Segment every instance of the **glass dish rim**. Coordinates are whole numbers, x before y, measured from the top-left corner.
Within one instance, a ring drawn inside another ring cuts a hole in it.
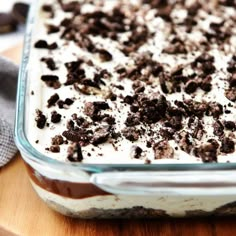
[[[27,67],[29,58],[31,43],[33,26],[35,21],[35,15],[38,5],[40,1],[36,1],[31,4],[30,10],[27,21],[22,54],[18,78],[17,92],[16,107],[15,119],[14,138],[17,146],[20,151],[27,154],[27,158],[34,162],[40,164],[44,164],[52,166],[56,166],[59,168],[63,168],[67,167],[73,168],[77,168],[93,172],[99,172],[105,169],[109,169],[130,170],[134,171],[137,170],[147,170],[170,171],[174,171],[211,170],[217,171],[218,170],[236,170],[236,163],[191,163],[157,164],[95,164],[77,163],[63,162],[53,159],[41,153],[34,148],[29,142],[25,133],[25,125],[24,127],[26,93],[27,75]]]

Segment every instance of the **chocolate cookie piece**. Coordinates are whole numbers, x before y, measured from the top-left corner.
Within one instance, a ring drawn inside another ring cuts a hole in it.
[[[176,139],[179,144],[179,145],[181,149],[182,150],[188,153],[190,153],[193,147],[193,143],[191,137],[189,133],[185,131],[181,131],[177,136],[177,138]]]
[[[69,161],[74,162],[81,162],[83,160],[83,156],[81,148],[82,147],[78,144],[80,143],[74,143],[74,144],[68,147],[68,155],[67,157]]]
[[[222,123],[218,120],[213,124],[214,131],[213,132],[214,135],[218,136],[222,136],[224,133],[224,127]]]
[[[236,123],[232,121],[224,121],[224,125],[227,130],[235,131],[236,129]]]
[[[92,136],[91,132],[84,129],[81,129],[77,127],[75,128],[71,128],[63,132],[62,134],[68,141],[72,141],[73,142],[78,143],[82,146],[85,146],[89,144],[92,137]]]
[[[16,2],[13,6],[12,11],[14,18],[20,23],[25,23],[26,21],[26,20],[28,13],[29,9],[29,5],[25,3],[20,2]]]
[[[2,34],[16,31],[17,29],[17,22],[13,16],[12,14],[8,13],[0,13],[0,34]]]
[[[40,49],[45,49],[54,50],[58,48],[58,47],[57,43],[48,44],[47,41],[40,39],[42,40],[37,40],[39,41],[35,42],[34,47]]]
[[[96,52],[98,53],[101,60],[103,62],[111,61],[112,59],[112,54],[107,51],[108,50],[102,49],[97,49]]]
[[[139,139],[139,135],[138,130],[134,127],[126,127],[128,128],[124,128],[122,131],[123,136],[127,139],[131,141],[131,142],[136,141]]]
[[[35,119],[37,126],[39,129],[43,129],[45,126],[47,118],[46,117],[42,112],[43,111],[37,110],[36,111],[36,115],[37,115]]]
[[[59,153],[60,151],[60,146],[56,145],[52,145],[51,147],[50,145],[49,151],[53,152],[54,153]]]
[[[55,106],[56,103],[59,99],[59,95],[56,93],[50,97],[47,102],[49,104],[47,106],[48,108],[52,106]]]
[[[51,144],[54,145],[59,145],[63,144],[64,140],[62,136],[60,135],[55,135],[52,139]]]
[[[53,9],[52,5],[48,4],[44,4],[42,7],[42,11],[51,13],[52,11],[53,13]]]
[[[206,143],[208,144],[204,144],[199,147],[197,152],[199,157],[201,157],[201,158],[204,163],[209,162],[217,162],[217,149],[215,145],[211,143]]]
[[[56,33],[60,31],[60,28],[58,26],[50,24],[47,25],[48,32],[47,30],[48,34],[51,34]]]
[[[55,111],[54,110],[51,114],[51,122],[54,123],[59,123],[61,120],[61,116],[62,118],[61,114],[60,114]]]
[[[234,141],[227,137],[226,137],[222,140],[221,144],[220,151],[224,153],[233,153],[235,150],[235,145]]]
[[[226,98],[233,102],[235,102],[236,100],[236,88],[233,88],[225,90],[225,94]]]
[[[229,82],[229,84],[230,88],[236,88],[236,73],[235,73],[230,77]]]
[[[132,145],[131,152],[131,157],[137,159],[139,159],[140,158],[143,151],[142,148],[141,148],[138,146],[134,145],[133,147]]]
[[[103,128],[101,127],[97,129],[96,129],[93,135],[93,137],[91,141],[93,145],[97,145],[103,143],[107,141],[109,137],[109,130],[107,128]]]
[[[54,70],[58,69],[56,66],[54,59],[50,57],[45,57],[41,58],[41,61],[46,63],[47,67],[51,70],[53,71]]]
[[[196,81],[192,80],[191,80],[187,82],[185,88],[184,87],[185,92],[189,94],[193,93],[197,90],[198,86],[198,83]]]
[[[173,158],[174,152],[173,148],[172,148],[167,140],[163,140],[159,142],[153,145],[155,146],[153,147],[155,159],[172,158]]]

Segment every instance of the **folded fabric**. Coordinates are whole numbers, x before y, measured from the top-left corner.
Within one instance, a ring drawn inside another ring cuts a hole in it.
[[[18,68],[15,64],[8,60],[4,58],[0,57],[0,167],[6,164],[14,155],[17,151],[14,141],[13,136],[13,131],[15,111],[15,107],[16,91],[17,84]]]

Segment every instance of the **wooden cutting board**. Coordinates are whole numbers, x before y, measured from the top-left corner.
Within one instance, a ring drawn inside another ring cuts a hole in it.
[[[107,236],[140,236],[144,235],[151,236],[167,236],[171,235],[202,236],[216,235],[231,236],[236,235],[236,218],[221,218],[215,219],[211,218],[199,219],[168,219],[162,220],[158,219],[154,220],[78,220],[65,217],[49,209],[39,198],[33,190],[30,185],[25,168],[21,159],[20,154],[17,154],[13,160],[6,166],[0,170],[0,236],[16,235],[29,236],[69,236],[67,235],[92,236],[96,235]],[[6,57],[10,58],[18,64],[20,60],[21,45],[4,53]]]

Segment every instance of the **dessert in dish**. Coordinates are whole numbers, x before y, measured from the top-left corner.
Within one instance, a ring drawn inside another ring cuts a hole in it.
[[[26,94],[22,110],[18,109],[18,116],[24,120],[24,134],[17,132],[23,128],[21,122],[16,126],[19,148],[26,163],[32,184],[40,197],[56,210],[66,215],[88,218],[97,217],[143,217],[235,214],[235,193],[234,176],[231,172],[203,171],[173,171],[165,168],[181,166],[185,170],[186,165],[146,165],[146,164],[191,163],[200,163],[200,165],[187,165],[202,168],[230,166],[234,164],[216,164],[206,165],[201,162],[235,162],[236,109],[235,102],[236,49],[235,2],[228,0],[212,1],[206,5],[204,1],[174,1],[143,0],[115,1],[109,0],[99,1],[79,0],[81,1],[41,0],[33,18],[29,22],[30,40],[26,40],[25,60],[27,64],[20,78],[20,87]],[[111,164],[140,164],[138,165],[109,165]],[[25,134],[31,145],[25,141]],[[18,96],[21,107],[22,97]],[[24,115],[19,113],[24,109]]]
[[[28,90],[30,98],[27,112],[29,116],[27,135],[33,146],[46,155],[62,161],[89,163],[177,163],[214,162],[234,162],[236,157],[235,153],[236,117],[236,46],[235,8],[226,1],[212,2],[206,5],[200,1],[91,1],[55,1],[50,4],[43,1],[33,34],[29,65],[29,86]]]

